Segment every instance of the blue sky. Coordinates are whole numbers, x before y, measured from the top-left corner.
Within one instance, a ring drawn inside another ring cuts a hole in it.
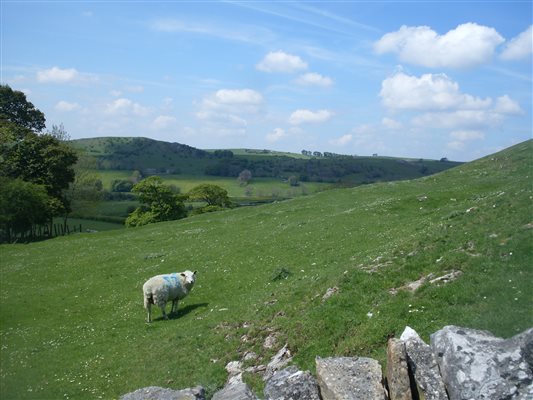
[[[1,1],[1,82],[23,92],[46,115],[48,127],[62,123],[72,138],[107,136],[142,136],[204,148],[262,148],[298,152],[302,149],[350,154],[452,159],[463,161],[476,159],[532,137],[532,1],[97,1]]]

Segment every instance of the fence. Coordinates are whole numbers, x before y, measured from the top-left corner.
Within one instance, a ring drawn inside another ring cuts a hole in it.
[[[59,236],[64,236],[73,233],[82,232],[82,225],[66,225],[62,223],[53,223],[55,224],[37,225],[33,225],[28,231],[18,232],[10,230],[0,232],[0,242],[6,242],[10,243],[35,241],[47,239]]]

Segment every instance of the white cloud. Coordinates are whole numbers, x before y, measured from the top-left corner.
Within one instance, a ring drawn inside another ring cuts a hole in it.
[[[113,115],[124,115],[131,114],[141,116],[145,116],[149,113],[149,109],[138,104],[129,99],[125,98],[119,98],[106,105],[105,113]]]
[[[523,111],[518,103],[510,98],[507,94],[496,99],[496,103],[494,109],[495,112],[501,114],[515,115],[519,115],[523,113]]]
[[[282,51],[277,51],[275,52],[270,52],[256,65],[256,69],[261,71],[270,73],[277,72],[290,73],[307,69],[308,65],[298,56],[289,54]]]
[[[217,91],[214,96],[216,100],[219,104],[238,105],[260,105],[263,101],[263,97],[259,92],[249,89],[235,90],[223,89]]]
[[[433,110],[470,109],[480,109],[487,108],[492,102],[491,98],[482,99],[466,94],[461,93],[459,89],[459,85],[444,74],[425,74],[420,77],[410,76],[400,72],[386,79],[382,83],[382,87],[380,94],[383,104],[389,109]]]
[[[435,112],[426,113],[416,117],[412,121],[413,125],[424,128],[430,127],[434,129],[459,129],[472,130],[483,129],[497,126],[501,124],[504,119],[503,115],[490,110],[457,110],[459,111],[447,112]]]
[[[266,140],[271,143],[276,142],[286,137],[287,136],[285,131],[281,128],[275,128],[272,132],[266,135]]]
[[[159,130],[166,129],[176,124],[177,120],[175,117],[166,115],[159,115],[153,120],[152,124],[152,128]]]
[[[344,146],[351,142],[353,139],[353,135],[351,134],[346,134],[338,138],[330,140],[329,143],[336,146]]]
[[[390,118],[386,117],[383,117],[381,123],[385,128],[393,130],[395,129],[399,129],[403,127],[403,124],[400,122]]]
[[[439,35],[428,26],[409,27],[404,25],[398,31],[385,34],[381,39],[374,44],[374,49],[378,54],[391,53],[396,53],[402,61],[427,67],[434,67],[464,68],[483,64],[490,61],[497,46],[504,42],[504,38],[493,28],[471,23],[460,25],[443,35]]]
[[[53,68],[37,72],[37,80],[42,83],[66,83],[71,82],[77,79],[80,75],[78,71],[73,68],[65,69],[61,69],[57,67],[53,67]]]
[[[518,60],[530,58],[530,57],[533,52],[533,25],[530,25],[528,29],[521,33],[516,37],[512,39],[507,43],[505,48],[501,53],[500,57],[505,60]]]
[[[478,130],[456,130],[458,131],[453,131],[450,133],[450,137],[457,140],[462,142],[467,141],[484,139],[485,136],[483,132]]]
[[[297,79],[296,78],[296,83],[306,86],[310,86],[329,87],[333,85],[334,81],[330,78],[317,73],[307,73],[302,75]]]
[[[55,105],[55,109],[59,111],[65,111],[67,112],[76,110],[80,108],[80,106],[78,103],[74,102],[73,103],[61,100]]]
[[[289,118],[289,123],[293,125],[298,125],[304,123],[319,123],[324,122],[330,119],[334,115],[331,111],[324,109],[314,112],[310,110],[304,109],[298,109],[291,114]]]

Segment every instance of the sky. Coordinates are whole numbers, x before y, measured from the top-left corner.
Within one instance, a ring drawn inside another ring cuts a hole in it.
[[[0,1],[1,83],[21,91],[46,117],[48,130],[61,123],[72,139],[107,136],[137,136],[181,143],[204,149],[249,148],[299,152],[304,150],[357,155],[373,155],[470,161],[532,138],[532,1],[334,1]]]

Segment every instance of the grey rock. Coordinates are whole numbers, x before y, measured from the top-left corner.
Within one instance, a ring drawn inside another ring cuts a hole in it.
[[[431,335],[431,346],[437,357],[441,372],[451,400],[490,399],[508,399],[519,400],[533,399],[533,328],[509,339],[497,338],[489,332],[453,326],[447,326]]]
[[[257,400],[257,398],[246,383],[241,381],[228,384],[221,390],[217,392],[213,395],[212,400]]]
[[[396,338],[392,338],[388,341],[387,354],[387,380],[389,391],[389,396],[390,400],[412,400],[412,396],[407,361],[407,355],[404,343],[400,340]]]
[[[291,353],[286,343],[285,346],[278,351],[272,358],[268,364],[265,371],[263,378],[264,382],[268,380],[273,376],[276,371],[280,370],[286,366],[292,359]]]
[[[316,372],[321,394],[323,400],[382,400],[386,399],[386,393],[382,383],[382,374],[381,367],[377,361],[369,358],[357,357],[317,358],[316,361]]]
[[[142,388],[124,395],[120,397],[120,400],[205,400],[205,393],[204,388],[200,386],[181,390],[174,390],[172,389],[153,386]]]
[[[300,371],[295,366],[291,366],[275,373],[267,382],[264,391],[265,400],[321,400],[317,383],[314,377],[307,371],[306,372]]]
[[[426,400],[447,400],[448,398],[443,380],[440,374],[436,358],[429,345],[426,344],[412,328],[406,327],[400,338],[404,342],[407,354],[407,360],[410,371],[413,375],[418,389]]]

